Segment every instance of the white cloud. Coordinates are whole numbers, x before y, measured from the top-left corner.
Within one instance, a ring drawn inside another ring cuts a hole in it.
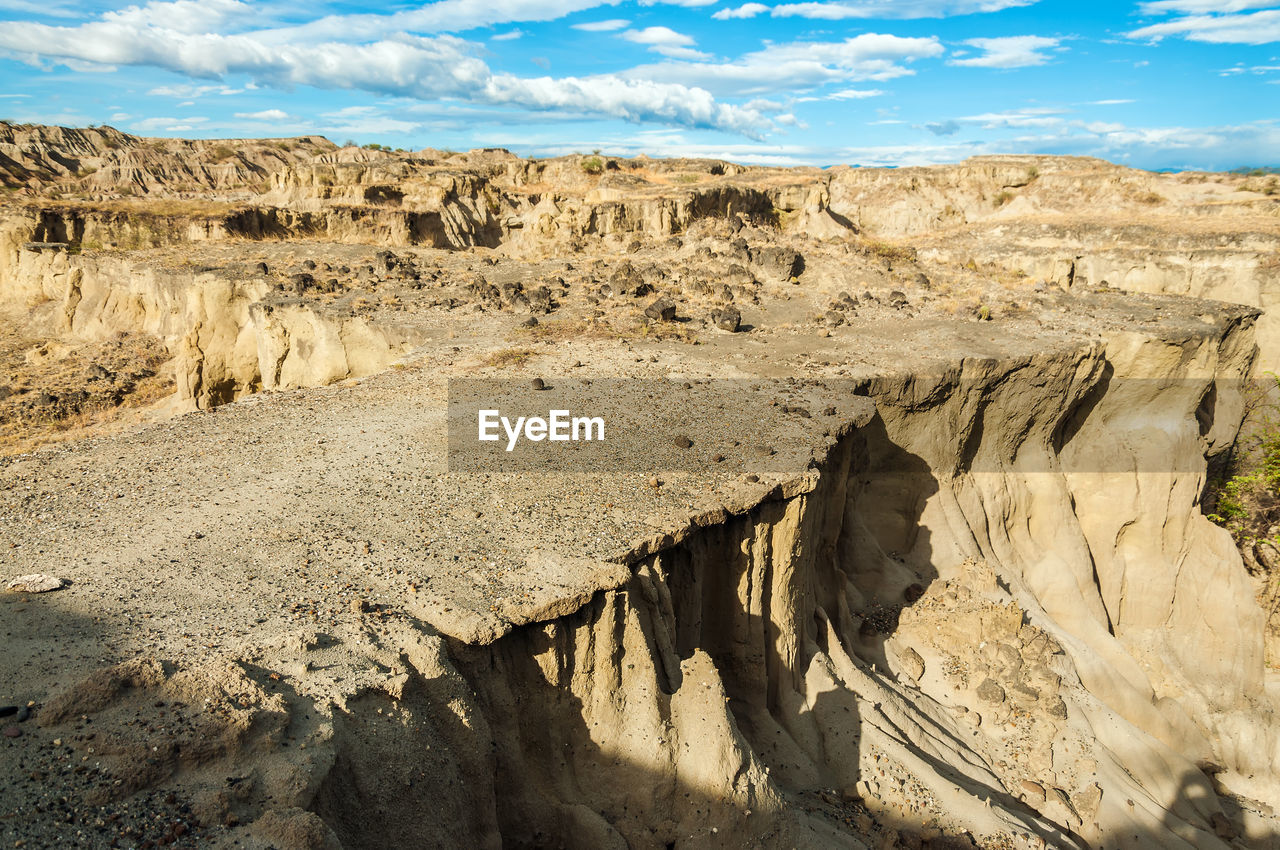
[[[1025,109],[986,113],[964,117],[957,119],[960,123],[980,125],[986,129],[1017,128],[1046,128],[1060,125],[1064,122],[1060,116],[1063,111],[1050,108],[1029,108]]]
[[[837,100],[855,100],[875,97],[885,95],[884,91],[877,89],[866,90],[852,89],[845,89],[828,94],[826,99]]]
[[[798,17],[817,20],[938,18],[969,14],[994,12],[1009,8],[1033,5],[1038,0],[833,0],[829,2],[786,3],[770,7],[755,1],[735,8],[726,8],[712,16],[717,19],[748,18],[767,12],[774,17]]]
[[[525,32],[519,29],[515,29],[507,32],[491,36],[490,41],[506,41],[519,39],[525,35]]]
[[[198,86],[185,84],[170,86],[163,86],[150,89],[147,94],[157,96],[164,96],[183,99],[198,98],[207,94],[230,95],[242,93],[245,89],[234,89],[224,85],[204,85]]]
[[[1060,43],[1060,39],[1029,35],[992,38],[977,38],[966,40],[965,44],[983,51],[981,55],[969,58],[951,58],[947,64],[958,66],[1006,69],[1042,65],[1047,63],[1051,57],[1040,51],[1057,47]]]
[[[726,8],[718,11],[712,15],[713,19],[721,20],[740,19],[748,19],[769,11],[771,7],[760,3],[750,2],[736,8]]]
[[[168,0],[164,2],[153,1],[141,6],[130,6],[118,11],[105,11],[100,18],[105,22],[135,28],[148,27],[189,34],[196,34],[219,31],[229,21],[251,16],[253,11],[249,4],[236,0]]]
[[[640,30],[628,30],[620,34],[621,38],[631,42],[647,46],[650,51],[675,59],[698,60],[710,58],[710,55],[694,49],[695,41],[692,37],[675,31],[665,26],[653,26]]]
[[[167,117],[154,117],[132,122],[131,127],[136,130],[143,131],[162,130],[172,132],[194,129],[195,125],[207,123],[210,119],[206,117],[185,117],[181,118]]]
[[[1280,9],[1271,9],[1248,14],[1190,15],[1136,29],[1126,34],[1131,38],[1158,41],[1169,36],[1179,36],[1192,41],[1226,44],[1250,44],[1255,45],[1280,41]]]
[[[554,109],[637,122],[655,122],[716,129],[758,137],[770,124],[758,111],[720,103],[707,90],[678,81],[624,79],[617,75],[530,79],[493,71],[475,54],[479,47],[454,37],[400,37],[364,44],[318,43],[265,44],[256,32],[226,35],[192,33],[101,20],[72,27],[58,27],[24,21],[13,22],[0,31],[0,47],[29,52],[34,44],[43,58],[157,67],[196,77],[217,78],[232,74],[250,76],[256,84],[285,88],[296,86],[353,90],[425,100],[452,98],[469,102],[518,106],[534,110]],[[155,88],[156,93],[175,95],[182,87]]]
[[[1147,15],[1155,15],[1173,13],[1191,14],[1212,13],[1230,13],[1274,6],[1276,0],[1156,0],[1139,4],[1141,13]]]
[[[630,25],[630,21],[626,19],[610,19],[598,21],[581,23],[572,25],[573,29],[589,32],[609,32],[623,29]]]
[[[289,114],[279,109],[269,109],[260,111],[247,113],[235,113],[235,117],[244,119],[268,121],[283,121],[292,118]]]
[[[1132,99],[1104,99],[1091,102],[1090,105],[1121,105],[1134,103],[1136,101]]]
[[[636,43],[651,46],[693,46],[696,42],[692,37],[679,33],[664,26],[652,26],[641,30],[629,30],[621,34],[622,39]]]
[[[695,85],[721,96],[739,96],[810,89],[828,83],[844,83],[865,80],[883,81],[915,73],[906,65],[916,60],[940,56],[945,50],[935,37],[907,38],[870,32],[835,42],[796,42],[768,45],[762,49],[723,63],[666,62],[634,68],[627,72],[628,78],[640,78]]]

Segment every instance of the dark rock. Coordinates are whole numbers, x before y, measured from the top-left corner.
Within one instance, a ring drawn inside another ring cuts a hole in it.
[[[679,435],[674,438],[673,443],[677,448],[686,449],[692,447],[693,443],[691,439],[684,435]]]
[[[923,273],[917,273],[914,280],[915,285],[924,289],[931,289],[931,280]]]
[[[645,286],[642,276],[630,262],[624,262],[618,266],[610,280],[613,290],[620,295],[628,295],[636,293],[641,288]]]
[[[838,413],[836,407],[832,406],[829,406],[823,409],[823,416],[834,416]]]
[[[889,303],[896,308],[899,308],[907,306],[909,302],[906,296],[902,291],[896,290],[889,293]]]
[[[652,319],[663,321],[674,321],[676,314],[676,305],[665,297],[660,297],[645,308],[644,315]]]
[[[31,716],[31,709],[27,706],[23,706],[18,709],[15,717],[16,721],[20,723],[27,721]]]
[[[913,604],[921,598],[924,594],[924,590],[923,586],[917,583],[912,583],[905,588],[903,594],[905,599],[909,604]]]
[[[87,368],[87,377],[89,381],[102,380],[110,380],[113,376],[110,371],[98,364],[94,363]]]
[[[313,287],[315,282],[313,276],[307,273],[298,273],[290,276],[291,288],[295,294],[301,294],[307,289]]]
[[[728,227],[731,234],[737,234],[744,227],[741,217],[735,214],[728,217]]]
[[[18,710],[18,706],[0,706],[0,718],[4,717],[8,717],[16,714]]]
[[[788,280],[801,274],[804,268],[804,261],[800,253],[793,249],[784,246],[770,245],[754,247],[750,252],[751,263],[762,268],[771,277],[782,280]]]
[[[828,310],[823,317],[824,321],[830,326],[837,327],[843,324],[845,320],[842,314],[833,310]]]
[[[266,275],[269,273],[269,269],[268,265],[264,262],[259,262],[254,267],[256,272],[261,275]]]
[[[3,735],[8,738],[19,738],[22,734],[22,730],[16,726],[9,726],[4,728]]]
[[[545,381],[542,378],[538,377],[532,379],[530,383],[531,388],[536,391],[541,391],[546,389]]]
[[[530,316],[521,323],[521,327],[530,328],[537,326],[539,323],[537,317]]]
[[[741,324],[741,312],[735,307],[729,306],[712,311],[711,318],[716,326],[722,330],[733,332],[737,332]]]
[[[308,271],[313,271],[316,269],[316,265],[315,261],[308,259],[302,263],[302,268]]]

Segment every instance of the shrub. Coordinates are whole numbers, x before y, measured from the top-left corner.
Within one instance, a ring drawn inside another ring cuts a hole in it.
[[[604,162],[602,158],[598,156],[593,156],[584,159],[581,163],[582,170],[586,173],[592,175],[598,175],[602,173],[604,169]]]
[[[1005,205],[1011,201],[1014,197],[1013,193],[1006,190],[1002,190],[994,196],[994,202],[995,206],[1000,207]]]
[[[1228,530],[1239,545],[1244,546],[1268,539],[1274,544],[1280,544],[1280,535],[1273,539],[1268,532],[1273,528],[1280,503],[1280,404],[1261,387],[1250,400],[1253,433],[1239,441],[1226,475],[1210,483],[1207,489],[1206,506],[1210,511],[1207,518]],[[1274,373],[1267,373],[1274,383],[1273,390],[1280,391],[1280,378]]]

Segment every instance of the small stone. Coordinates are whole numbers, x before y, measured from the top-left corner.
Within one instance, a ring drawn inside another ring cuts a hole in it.
[[[663,482],[656,476],[652,476],[648,482],[649,486],[656,489],[661,486]]]
[[[673,440],[673,444],[678,448],[683,449],[687,449],[692,447],[693,443],[691,439],[684,435],[677,435]]]
[[[722,454],[718,453],[713,456],[712,460],[716,463],[720,463],[724,461],[726,457]]]
[[[536,391],[541,391],[546,389],[545,381],[542,378],[538,377],[532,379],[530,383],[531,388]]]
[[[8,738],[19,738],[22,734],[22,730],[17,726],[6,726],[3,731],[3,735]]]
[[[351,608],[353,613],[360,614],[364,613],[368,608],[366,601],[363,599],[358,598],[351,601]]]
[[[537,326],[539,323],[536,317],[530,316],[521,323],[521,327],[530,328]]]
[[[750,483],[756,483],[760,480],[758,475],[753,473],[745,476],[745,480]]]
[[[31,574],[16,578],[8,583],[7,588],[10,592],[27,593],[41,593],[59,590],[70,584],[67,580],[43,574]]]
[[[913,604],[919,600],[924,594],[925,590],[923,586],[918,583],[912,583],[905,588],[903,592],[904,598],[908,604]]]
[[[22,706],[17,710],[15,720],[20,723],[27,721],[31,715],[31,709],[27,706]]]

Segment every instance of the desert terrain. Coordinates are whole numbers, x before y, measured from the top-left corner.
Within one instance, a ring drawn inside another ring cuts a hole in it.
[[[1268,373],[1280,368],[1280,190],[1275,177],[1201,173],[1154,174],[1087,158],[1004,156],[924,168],[768,168],[718,161],[578,155],[534,161],[505,152],[340,148],[323,138],[202,141],[138,138],[112,129],[0,124],[0,727],[0,847],[348,849],[445,847],[1280,848],[1280,513],[1249,517],[1257,535],[1224,527],[1220,488],[1268,425]],[[516,405],[595,404],[617,426],[601,443],[511,458],[465,445],[471,415],[501,391]]]

